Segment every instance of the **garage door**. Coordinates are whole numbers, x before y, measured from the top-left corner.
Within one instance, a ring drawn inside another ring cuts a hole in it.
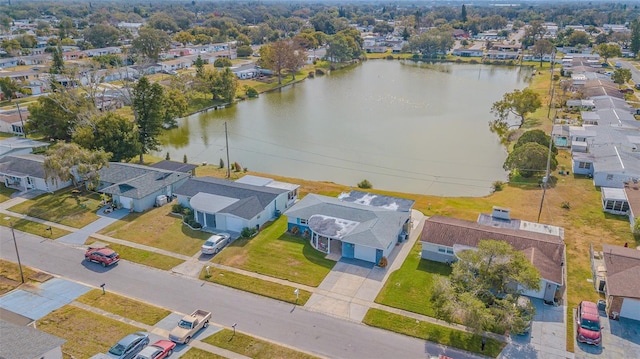
[[[244,227],[246,226],[243,220],[239,218],[233,217],[227,217],[226,220],[226,230],[236,232],[241,232]]]
[[[376,259],[376,250],[375,248],[367,247],[359,245],[355,245],[354,256],[354,258],[363,260],[368,262],[375,263]]]
[[[622,305],[620,316],[623,317],[640,321],[640,300],[635,299],[625,298]]]

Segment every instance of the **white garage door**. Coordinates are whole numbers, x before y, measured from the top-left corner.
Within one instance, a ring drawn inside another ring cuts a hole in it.
[[[623,317],[640,321],[640,300],[635,299],[625,298],[622,305],[620,316]]]
[[[231,231],[237,232],[241,232],[244,227],[246,226],[243,220],[239,218],[233,217],[226,217],[226,230]]]
[[[127,209],[131,209],[133,200],[132,198],[124,197],[120,197],[120,202],[123,208]]]
[[[376,263],[376,250],[375,248],[367,247],[359,245],[355,245],[354,254],[354,258],[374,263]]]

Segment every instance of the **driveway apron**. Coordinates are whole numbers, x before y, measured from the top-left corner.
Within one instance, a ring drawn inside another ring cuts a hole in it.
[[[56,241],[68,244],[77,245],[83,245],[88,237],[92,234],[99,231],[104,228],[129,214],[129,210],[123,209],[117,210],[105,215],[102,209],[96,214],[101,218],[74,232],[59,238]]]

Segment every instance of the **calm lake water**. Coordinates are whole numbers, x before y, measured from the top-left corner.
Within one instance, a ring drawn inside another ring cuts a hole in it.
[[[224,121],[228,124],[230,160],[254,171],[313,180],[330,181],[352,186],[366,178],[374,188],[404,192],[448,196],[482,196],[488,194],[494,181],[506,179],[506,172],[501,168],[507,153],[496,136],[489,131],[488,122],[494,118],[489,112],[492,104],[508,92],[526,87],[530,69],[457,64],[418,64],[396,61],[374,60],[350,69],[313,79],[236,104],[230,108],[193,115],[178,121],[180,127],[167,132],[159,156],[169,152],[172,159],[181,160],[186,153],[190,163],[206,162],[217,165],[221,157],[226,163]]]

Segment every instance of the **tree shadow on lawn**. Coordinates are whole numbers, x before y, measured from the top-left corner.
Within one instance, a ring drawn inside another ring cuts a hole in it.
[[[277,240],[288,242],[290,243],[303,244],[303,254],[306,259],[310,262],[316,265],[329,269],[331,269],[335,266],[336,262],[325,258],[325,254],[313,248],[309,242],[306,238],[293,236],[289,234],[285,233],[277,238]]]
[[[438,262],[424,259],[420,259],[420,260],[416,269],[427,273],[439,275],[447,277],[451,275],[452,271],[451,266],[445,263]]]

